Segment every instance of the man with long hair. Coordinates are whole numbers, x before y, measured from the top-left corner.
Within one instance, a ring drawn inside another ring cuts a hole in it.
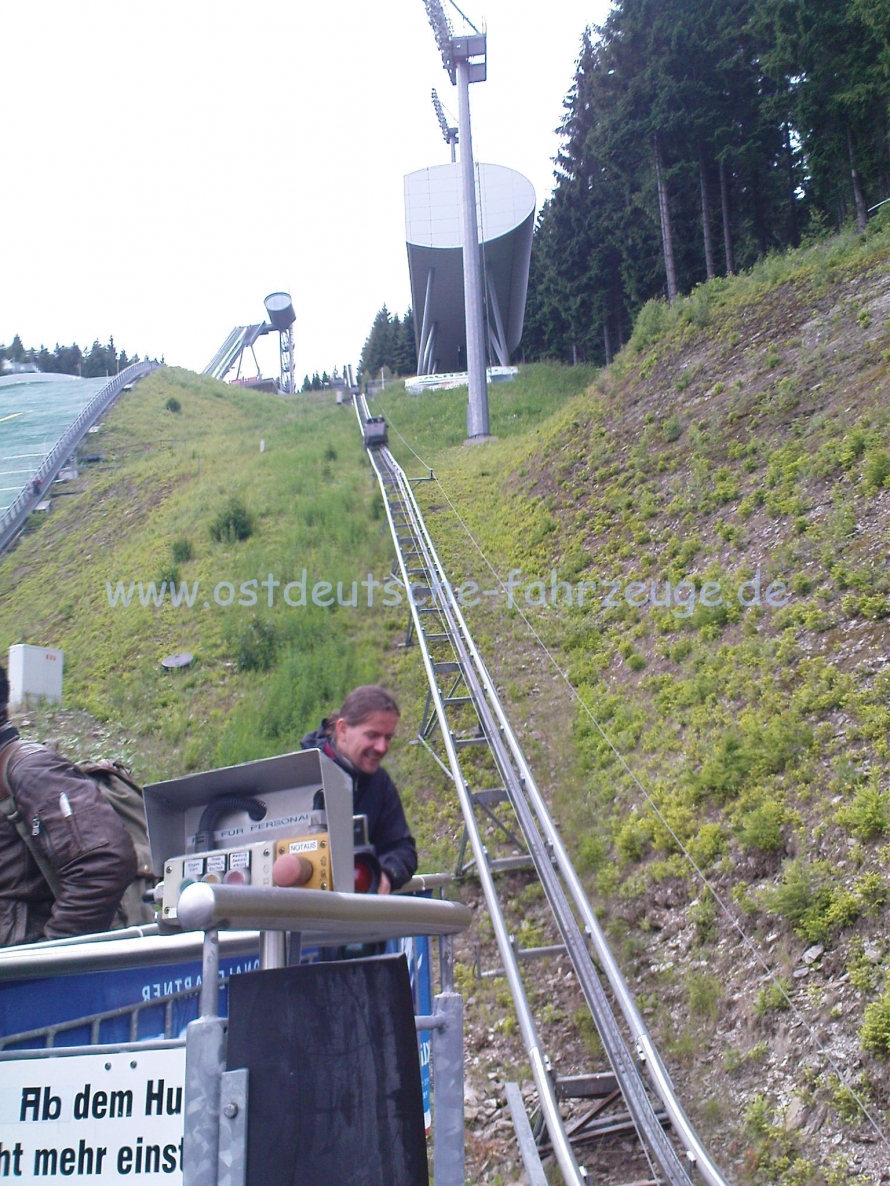
[[[408,827],[398,790],[381,763],[389,750],[399,721],[400,711],[397,702],[385,689],[376,685],[358,687],[348,695],[339,710],[325,719],[319,729],[303,738],[302,748],[319,748],[353,778],[354,813],[368,816],[369,836],[383,871],[378,892],[384,894],[399,888],[414,875],[418,861],[415,843]]]

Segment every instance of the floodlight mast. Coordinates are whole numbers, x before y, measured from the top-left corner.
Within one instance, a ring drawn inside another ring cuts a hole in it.
[[[482,34],[454,37],[440,0],[423,0],[441,54],[444,67],[458,88],[461,189],[461,222],[469,399],[467,417],[467,430],[469,439],[489,437],[489,421],[482,274],[479,246],[476,199],[475,169],[473,157],[468,88],[470,83],[486,81],[486,35]]]
[[[458,128],[449,125],[444,112],[442,105],[435,88],[433,88],[431,94],[434,108],[442,133],[443,139],[450,147],[452,164],[456,162],[456,154],[455,147],[459,139]]]

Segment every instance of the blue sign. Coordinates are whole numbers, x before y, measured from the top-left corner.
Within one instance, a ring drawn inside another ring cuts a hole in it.
[[[99,1041],[103,1043],[130,1041],[130,1017],[133,1007],[139,1004],[136,1040],[147,1040],[165,1036],[165,1010],[172,1009],[171,1037],[181,1037],[188,1022],[197,1016],[202,967],[199,961],[148,968],[94,972],[35,980],[0,983],[0,1036],[7,1036],[121,1009],[121,1015],[104,1019],[100,1026]],[[91,1044],[91,1023],[87,1020],[83,1025],[57,1033],[53,1044],[58,1047]],[[220,958],[220,979],[259,969],[258,957]],[[9,1045],[4,1049],[24,1049],[45,1046],[45,1039],[39,1038]],[[220,994],[220,1014],[225,1015],[228,1006],[224,987]]]

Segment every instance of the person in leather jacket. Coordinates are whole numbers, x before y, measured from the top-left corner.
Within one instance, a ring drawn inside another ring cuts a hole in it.
[[[378,893],[385,894],[401,887],[414,875],[418,861],[415,842],[409,830],[397,788],[381,763],[389,749],[399,721],[400,711],[395,699],[384,689],[376,685],[358,687],[348,695],[338,711],[325,719],[319,729],[305,736],[300,743],[304,749],[318,748],[350,774],[353,780],[354,813],[368,816],[369,836],[383,871]]]
[[[97,932],[109,929],[124,891],[136,875],[137,859],[132,841],[118,815],[93,782],[64,757],[43,746],[19,740],[18,730],[8,721],[9,685],[5,669],[0,665],[0,797],[7,799],[7,781],[19,814],[40,853],[57,876],[61,891],[55,896],[27,845],[6,813],[0,813],[0,947]]]

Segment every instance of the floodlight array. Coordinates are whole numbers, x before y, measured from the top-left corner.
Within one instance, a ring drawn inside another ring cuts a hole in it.
[[[439,123],[444,141],[449,144],[458,142],[458,129],[450,126],[445,115],[442,105],[435,88],[433,88],[431,94],[433,106]]]
[[[440,0],[424,0],[424,5],[442,57],[443,64],[452,82],[456,82],[456,70],[454,61],[452,44],[453,32],[449,21],[444,11]]]

